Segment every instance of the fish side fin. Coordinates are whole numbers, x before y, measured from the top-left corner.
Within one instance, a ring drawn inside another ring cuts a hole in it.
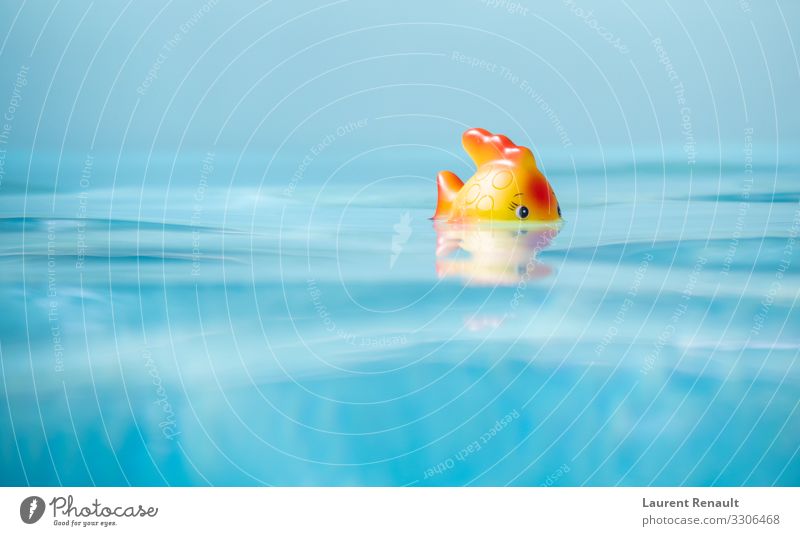
[[[447,217],[451,211],[453,200],[461,189],[464,184],[460,178],[450,171],[440,171],[437,176],[437,182],[438,198],[436,211],[432,219],[442,219]]]

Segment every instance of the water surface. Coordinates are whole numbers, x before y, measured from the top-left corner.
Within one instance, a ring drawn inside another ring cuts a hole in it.
[[[15,191],[2,197],[0,319],[3,408],[1,415],[3,484],[197,485],[800,485],[800,384],[798,314],[800,198],[796,168],[758,170],[752,184],[733,164],[683,172],[660,165],[601,169],[568,165],[549,173],[566,218],[560,228],[449,228],[432,224],[433,177],[388,177],[359,181],[336,176],[330,182],[266,183],[252,188],[220,187],[189,181],[166,188]]]

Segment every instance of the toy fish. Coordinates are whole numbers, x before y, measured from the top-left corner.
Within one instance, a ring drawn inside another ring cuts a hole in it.
[[[561,219],[561,210],[553,190],[545,177],[537,168],[534,157],[530,149],[515,144],[505,136],[493,134],[483,129],[474,128],[466,131],[462,137],[462,145],[477,167],[475,174],[465,183],[451,171],[442,171],[437,175],[438,201],[433,219],[454,222],[509,221],[551,222]]]

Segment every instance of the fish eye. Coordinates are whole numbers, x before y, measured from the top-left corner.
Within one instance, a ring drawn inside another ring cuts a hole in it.
[[[518,218],[522,219],[526,219],[527,218],[529,214],[529,210],[526,206],[522,205],[517,207],[515,212]]]

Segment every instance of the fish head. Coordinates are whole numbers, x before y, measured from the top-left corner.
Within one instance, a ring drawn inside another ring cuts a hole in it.
[[[464,185],[457,197],[452,215],[454,220],[469,221],[512,221],[553,222],[561,219],[561,210],[553,189],[545,176],[538,168],[534,157],[530,149],[515,144],[505,136],[492,134],[484,129],[474,128],[464,133],[462,140],[465,149],[476,164],[478,170]]]

